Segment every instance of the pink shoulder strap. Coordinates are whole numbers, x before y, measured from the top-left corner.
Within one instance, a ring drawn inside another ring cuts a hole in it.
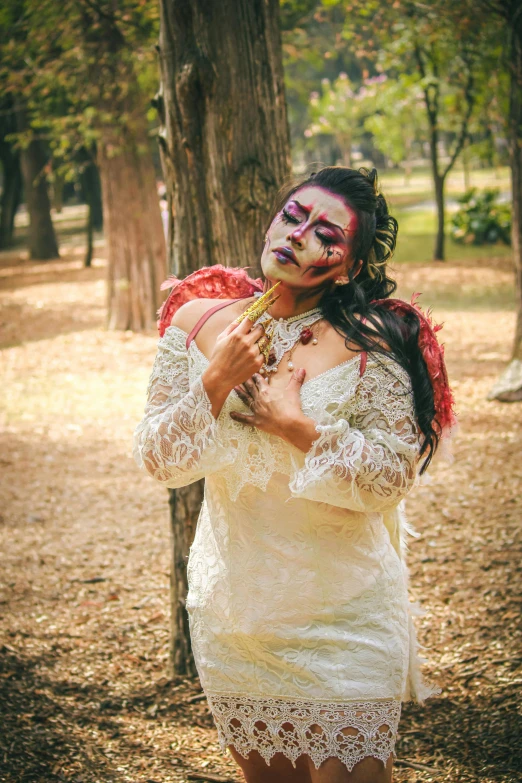
[[[237,298],[226,302],[221,302],[211,308],[202,315],[188,335],[186,339],[186,348],[188,349],[190,344],[208,318],[215,312],[241,299],[250,298],[249,296]],[[365,371],[367,362],[367,351],[362,351],[360,355],[360,376],[362,377]],[[365,318],[362,320],[363,324],[366,320]]]
[[[219,303],[211,308],[202,315],[188,335],[186,339],[186,348],[188,349],[191,342],[195,337],[200,329],[206,321],[214,312],[227,306],[234,302],[244,298],[251,298],[247,296],[248,297],[242,297],[228,301]]]

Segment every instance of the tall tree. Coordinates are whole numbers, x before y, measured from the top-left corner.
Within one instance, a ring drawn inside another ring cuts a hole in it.
[[[30,257],[35,260],[48,260],[59,256],[58,244],[51,216],[51,205],[45,168],[49,160],[49,156],[42,140],[31,135],[30,124],[25,108],[16,100],[17,105],[15,111],[18,135],[26,138],[21,142],[20,161],[24,187],[25,200],[29,217],[29,245]]]
[[[20,16],[30,48],[30,57],[20,57],[25,64],[22,76],[26,85],[27,100],[31,106],[31,128],[40,135],[44,133],[55,156],[64,166],[77,167],[77,154],[80,149],[96,150],[103,195],[104,225],[108,249],[107,328],[141,330],[155,327],[157,310],[161,302],[160,284],[166,275],[166,251],[155,178],[147,114],[148,97],[157,89],[155,54],[153,48],[159,22],[157,4],[152,0],[65,0],[60,4],[47,0],[8,0],[22,9]]]
[[[470,16],[461,19],[461,28],[440,24],[436,0],[395,0],[392,4],[381,0],[338,0],[346,7],[345,36],[352,41],[362,62],[378,66],[391,76],[415,75],[417,84],[423,92],[430,152],[430,160],[437,214],[437,228],[433,256],[436,261],[445,259],[445,182],[468,138],[471,118],[475,105],[477,72],[483,60],[471,33],[474,28],[474,19]],[[441,146],[444,141],[447,147],[446,162],[441,161]]]
[[[218,4],[204,0],[161,0],[160,46],[161,89],[156,102],[162,123],[160,135],[169,205],[169,264],[172,272],[181,277],[201,267],[218,263],[229,266],[252,266],[252,276],[260,275],[259,261],[268,214],[278,189],[290,174],[290,148],[284,89],[278,0],[222,0]],[[172,586],[173,625],[172,659],[175,672],[193,671],[184,605],[186,590],[186,556],[203,496],[203,481],[171,494],[173,557]]]
[[[488,396],[489,399],[511,402],[522,400],[522,5],[519,0],[479,0],[478,6],[484,15],[484,23],[489,35],[495,22],[503,45],[505,67],[509,75],[509,107],[507,120],[510,155],[513,212],[512,227],[512,240],[517,302],[517,316],[514,339],[510,361],[505,371]],[[471,3],[468,11],[476,13],[476,7]]]
[[[14,230],[14,219],[21,200],[22,190],[22,182],[19,151],[11,140],[10,142],[7,137],[16,132],[15,118],[11,100],[8,96],[4,96],[4,100],[0,104],[0,161],[2,168],[2,193],[0,201],[0,249],[8,248],[12,243]]]
[[[46,169],[50,156],[48,146],[40,134],[34,134],[32,130],[32,111],[29,105],[30,81],[26,74],[31,66],[31,43],[28,37],[29,31],[24,0],[5,0],[0,11],[0,75],[3,85],[1,126],[3,133],[4,190],[2,201],[2,242],[10,242],[14,218],[15,204],[20,194],[19,183],[23,179],[23,192],[29,216],[29,242],[30,258],[37,260],[47,260],[59,256],[58,243],[50,213],[51,205],[49,196]]]

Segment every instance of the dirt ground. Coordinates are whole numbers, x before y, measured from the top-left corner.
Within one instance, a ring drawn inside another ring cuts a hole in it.
[[[141,415],[158,335],[107,332],[104,328],[105,263],[100,250],[91,270],[82,268],[81,251],[70,245],[59,262],[30,263],[22,252],[0,255],[2,403],[0,525],[0,662],[0,780],[12,782],[165,783],[195,779],[240,781],[240,773],[229,755],[221,755],[215,730],[197,681],[168,677],[169,535],[166,490],[138,471],[131,455],[132,432]],[[489,262],[408,266],[397,270],[403,298],[422,290],[421,303],[435,305],[435,319],[446,324],[441,334],[456,395],[461,427],[453,467],[441,464],[432,470],[432,482],[418,487],[408,498],[408,516],[421,535],[410,544],[411,595],[427,612],[417,623],[427,662],[425,675],[443,690],[423,707],[404,704],[396,753],[395,782],[513,783],[522,779],[522,733],[521,729],[522,637],[520,624],[522,467],[520,456],[521,405],[485,402],[486,395],[508,359],[514,324],[509,261],[491,258]]]

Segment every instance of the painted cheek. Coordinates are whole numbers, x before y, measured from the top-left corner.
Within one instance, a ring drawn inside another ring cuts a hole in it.
[[[322,255],[314,264],[315,267],[319,267],[328,268],[340,265],[343,260],[343,253],[338,249],[331,249],[331,248],[324,251]]]

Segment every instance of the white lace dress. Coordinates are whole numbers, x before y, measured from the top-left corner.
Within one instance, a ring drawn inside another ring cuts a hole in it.
[[[134,458],[139,466],[165,487],[178,488],[206,477],[204,498],[188,560],[188,609],[193,649],[199,676],[216,724],[222,749],[231,744],[245,757],[255,748],[267,762],[280,751],[292,761],[305,752],[317,767],[328,757],[338,757],[350,769],[366,755],[386,762],[394,747],[402,700],[420,701],[439,691],[423,682],[403,556],[406,523],[401,513],[402,500],[416,480],[419,437],[409,376],[390,356],[370,356],[362,378],[358,355],[301,384],[302,411],[316,421],[317,438],[306,454],[280,438],[231,419],[230,410],[250,411],[233,390],[215,420],[201,377],[209,362],[193,340],[186,349],[186,332],[171,325],[160,340],[149,384],[146,411],[134,434]]]

